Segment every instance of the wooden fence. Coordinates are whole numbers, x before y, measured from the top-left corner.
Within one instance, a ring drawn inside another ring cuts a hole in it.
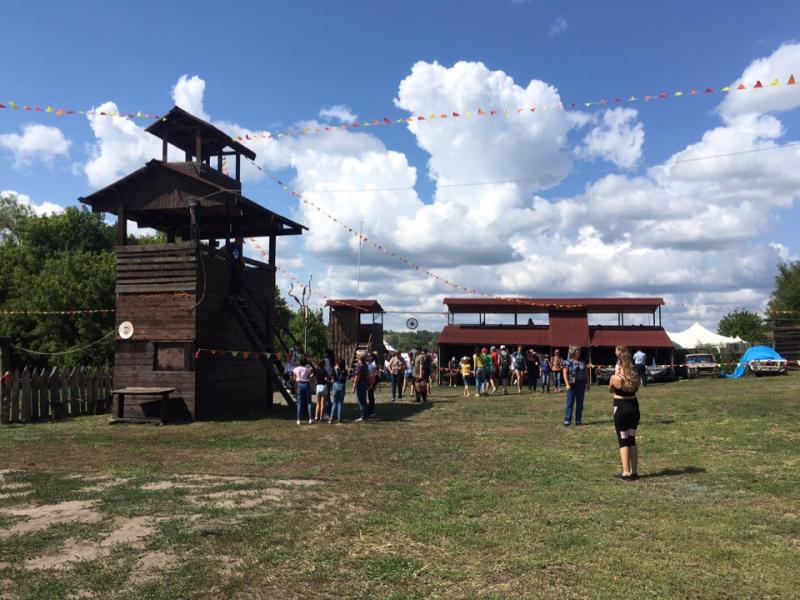
[[[0,424],[23,423],[103,413],[110,411],[113,368],[99,368],[77,367],[72,369],[30,370],[26,367],[22,372],[17,371],[7,374],[0,385]]]

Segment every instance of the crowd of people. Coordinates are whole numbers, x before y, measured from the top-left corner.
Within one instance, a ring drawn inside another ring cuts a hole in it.
[[[392,402],[411,396],[416,402],[427,403],[432,392],[433,379],[439,371],[435,355],[424,348],[414,348],[405,356],[399,352],[390,353],[382,364],[377,353],[358,352],[354,365],[350,368],[342,358],[336,359],[332,350],[327,349],[318,361],[310,361],[296,347],[287,354],[284,370],[288,383],[295,387],[297,424],[321,422],[340,423],[348,383],[356,396],[360,412],[357,422],[366,421],[374,414],[376,389],[383,380],[390,384]],[[526,385],[529,392],[535,392],[540,383],[542,392],[565,392],[564,427],[582,426],[585,393],[591,386],[591,370],[581,358],[581,347],[570,347],[565,360],[558,349],[541,359],[533,349],[525,350],[521,345],[512,353],[503,344],[500,347],[476,348],[472,358],[465,356],[459,362],[454,356],[442,370],[449,387],[455,387],[459,374],[464,386],[463,397],[471,396],[470,386],[475,385],[475,397],[498,393],[500,389],[507,395],[509,387],[516,387],[519,394]],[[624,346],[616,346],[617,363],[608,388],[613,397],[613,415],[622,466],[621,480],[638,480],[638,454],[635,437],[640,417],[637,392],[642,382],[641,361]]]

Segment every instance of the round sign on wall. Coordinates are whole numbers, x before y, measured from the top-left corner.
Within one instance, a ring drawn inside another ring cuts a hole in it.
[[[418,323],[417,319],[413,318],[409,318],[406,323],[408,329],[413,330],[417,329],[418,325]]]
[[[132,322],[126,321],[120,324],[118,331],[121,338],[126,340],[131,338],[134,333],[134,328]]]

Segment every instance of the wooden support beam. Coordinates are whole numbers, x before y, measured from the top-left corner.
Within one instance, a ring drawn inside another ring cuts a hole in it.
[[[162,141],[162,162],[165,162],[164,163],[168,162],[168,142],[166,134]]]
[[[117,229],[117,245],[126,245],[127,239],[127,212],[123,203],[120,203],[118,210]]]
[[[195,155],[197,162],[202,163],[202,140],[199,130],[195,136]]]
[[[236,155],[235,174],[235,178],[237,182],[240,181],[241,163],[241,156],[239,152],[237,152]]]

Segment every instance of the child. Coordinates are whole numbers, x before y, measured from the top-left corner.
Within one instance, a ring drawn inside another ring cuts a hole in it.
[[[545,357],[542,364],[541,369],[541,374],[542,378],[541,382],[542,386],[542,392],[545,393],[545,387],[547,388],[547,392],[550,393],[550,379],[551,369],[549,357]]]
[[[328,395],[328,387],[327,374],[323,366],[324,362],[322,360],[314,367],[314,376],[317,382],[316,389],[316,394],[317,400],[315,414],[315,420],[320,421],[324,420],[325,406],[325,401]]]
[[[423,378],[421,377],[416,379],[415,384],[415,390],[416,394],[415,401],[418,402],[427,402],[428,386],[428,382]]]
[[[464,388],[463,397],[469,397],[469,391],[470,379],[472,367],[469,357],[465,356],[461,358],[460,367]]]
[[[338,425],[341,421],[345,393],[346,383],[348,379],[348,371],[344,360],[340,359],[335,367],[332,382],[332,404],[329,423],[333,423],[335,418]]]

